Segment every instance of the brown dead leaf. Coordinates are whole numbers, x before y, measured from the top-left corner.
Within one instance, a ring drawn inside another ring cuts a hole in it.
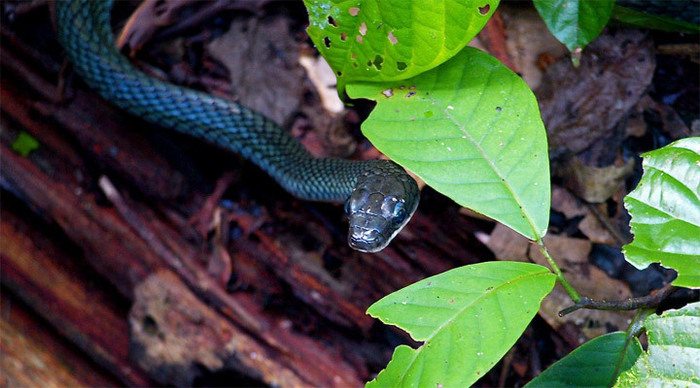
[[[624,184],[625,179],[633,172],[634,166],[634,160],[630,159],[626,161],[621,165],[614,164],[609,166],[601,167],[597,167],[586,164],[577,156],[573,156],[565,165],[561,173],[564,177],[566,186],[579,197],[590,203],[601,203],[605,201]]]
[[[607,229],[593,213],[589,211],[578,225],[579,230],[594,243],[616,246],[622,245],[622,242],[619,237],[615,237],[614,233]],[[599,205],[591,205],[594,206],[606,206],[603,204]]]
[[[506,30],[506,46],[509,56],[527,84],[534,90],[539,86],[543,75],[543,71],[541,57],[556,59],[566,57],[567,50],[548,30],[538,13],[532,8],[526,8],[501,4],[498,11],[501,12]]]
[[[569,219],[587,214],[587,210],[576,197],[567,190],[560,186],[556,185],[552,185],[552,207],[553,209],[562,213]]]
[[[495,256],[501,260],[528,261],[528,254],[530,241],[514,232],[510,228],[498,223],[490,235],[478,235],[477,238],[489,248],[493,252]],[[519,236],[518,239],[513,237]]]
[[[293,115],[298,111],[303,95],[304,71],[299,64],[299,45],[290,36],[289,19],[283,15],[262,19],[234,19],[228,32],[208,44],[207,48],[212,56],[218,59],[229,69],[232,87],[239,102],[245,106],[262,113],[280,125],[289,124]]]
[[[616,125],[639,100],[651,82],[655,67],[653,44],[646,34],[638,30],[617,30],[616,32],[603,34],[583,51],[580,67],[574,69],[569,58],[562,59],[548,68],[540,86],[536,92],[554,156],[570,153],[579,153],[595,142],[608,136]]]
[[[620,243],[609,229],[604,226],[596,215],[592,211],[590,207],[585,204],[566,189],[557,185],[552,185],[552,208],[557,211],[562,213],[568,219],[583,216],[583,218],[578,225],[578,229],[592,241],[590,242],[612,245],[619,245]]]

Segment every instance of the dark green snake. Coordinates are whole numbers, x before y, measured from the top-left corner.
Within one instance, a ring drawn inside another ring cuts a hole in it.
[[[56,14],[59,39],[75,69],[84,79],[88,85],[96,90],[106,99],[123,109],[148,121],[210,142],[240,154],[264,170],[292,195],[305,200],[345,202],[345,210],[349,220],[348,242],[351,247],[360,251],[375,252],[383,249],[408,221],[418,206],[419,191],[415,181],[399,166],[392,162],[380,160],[356,161],[328,158],[314,158],[284,130],[265,117],[239,104],[154,79],[138,71],[115,47],[110,24],[111,1],[87,0],[56,1]]]

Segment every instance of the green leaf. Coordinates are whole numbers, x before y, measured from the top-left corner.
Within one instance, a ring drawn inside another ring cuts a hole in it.
[[[633,367],[619,376],[616,387],[680,386],[687,387],[700,384],[700,312],[700,301],[676,310],[668,311],[660,316],[656,315],[649,316],[645,321],[645,326],[649,342],[647,351],[639,357]]]
[[[532,240],[543,237],[548,225],[550,201],[550,183],[546,135],[535,97],[523,80],[490,55],[468,46],[449,61],[434,69],[405,81],[348,84],[347,91],[352,98],[368,98],[377,101],[377,106],[362,126],[363,133],[382,152],[393,160],[420,176],[427,184],[464,206],[497,220]]]
[[[700,137],[694,137],[679,140],[660,149],[643,154],[643,163],[644,173],[637,187],[625,197],[624,203],[631,216],[631,228],[635,239],[623,248],[626,260],[639,269],[643,269],[653,262],[657,262],[678,272],[678,277],[674,280],[673,285],[688,287],[700,287]]]
[[[641,28],[654,29],[675,32],[687,32],[696,33],[700,32],[700,25],[695,24],[663,16],[646,13],[632,9],[615,5],[612,17],[619,22],[632,25]]]
[[[24,157],[28,156],[31,152],[39,148],[39,142],[32,136],[28,133],[24,131],[20,131],[17,137],[11,145],[11,149],[19,154]]]
[[[498,6],[499,0],[466,0],[458,1],[424,0],[305,0],[310,22],[307,32],[318,49],[339,77],[339,84],[360,80],[373,80],[380,81],[404,79],[436,67],[459,52],[483,27]]]
[[[629,369],[635,362],[642,352],[641,346],[638,340],[634,337],[627,341],[625,332],[616,332],[600,336],[585,343],[551,366],[527,384],[526,387],[570,387],[574,386],[599,387],[608,387],[612,385],[620,373]]]
[[[516,262],[486,262],[454,269],[418,282],[385,297],[371,306],[367,312],[388,324],[395,325],[405,330],[417,341],[426,341],[420,348],[414,349],[404,345],[397,347],[389,364],[368,386],[385,386],[466,387],[482,376],[497,362],[516,341],[538,310],[541,300],[553,289],[555,277],[547,268],[535,264]]]
[[[535,7],[547,26],[551,33],[571,51],[583,48],[600,34],[610,18],[614,4],[614,0],[533,0]]]

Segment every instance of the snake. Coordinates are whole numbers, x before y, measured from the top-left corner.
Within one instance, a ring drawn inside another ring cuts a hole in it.
[[[408,222],[418,206],[420,194],[416,181],[398,164],[387,160],[354,160],[314,157],[284,129],[263,115],[235,102],[156,79],[140,71],[116,48],[110,22],[112,0],[64,0],[56,2],[56,20],[58,39],[75,71],[86,83],[106,100],[129,113],[150,122],[208,142],[241,155],[264,171],[293,196],[303,200],[343,203],[348,220],[348,243],[351,248],[364,252],[376,252],[384,249]]]

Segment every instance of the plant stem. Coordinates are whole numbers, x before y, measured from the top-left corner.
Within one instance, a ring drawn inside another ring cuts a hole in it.
[[[639,335],[643,327],[645,319],[654,312],[654,309],[639,309],[636,313],[632,320],[625,331],[626,337],[623,349],[620,353],[617,360],[616,359],[615,368],[612,377],[612,381],[609,382],[608,386],[613,387],[619,375],[628,350],[634,338]]]
[[[581,299],[580,295],[578,293],[574,288],[565,278],[562,272],[556,263],[547,250],[542,239],[540,238],[536,240],[536,241],[540,251],[543,255],[549,264],[552,270],[558,278],[559,282],[564,288],[567,293],[574,303],[578,303]]]
[[[654,308],[675,290],[675,288],[669,284],[664,287],[653,294],[642,297],[629,299],[621,301],[599,301],[584,297],[575,302],[575,304],[560,311],[558,316],[563,316],[582,308],[601,310],[633,310],[641,308]]]

